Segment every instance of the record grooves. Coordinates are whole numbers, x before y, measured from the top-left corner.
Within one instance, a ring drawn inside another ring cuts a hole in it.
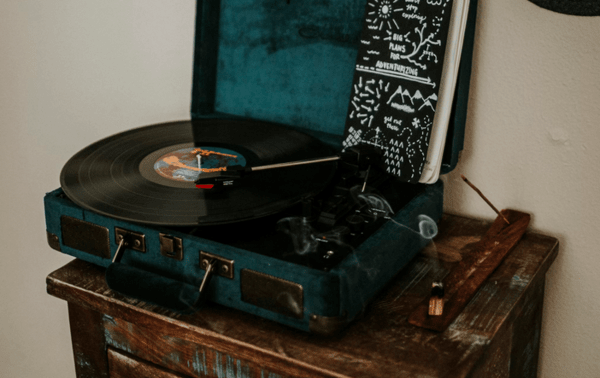
[[[203,170],[224,169],[218,165],[239,164],[253,166],[307,159],[331,155],[333,150],[315,138],[280,125],[264,122],[245,120],[206,119],[167,123],[139,128],[114,135],[86,147],[71,158],[61,171],[61,186],[68,198],[80,206],[108,216],[137,223],[178,226],[215,225],[253,219],[282,211],[305,197],[316,194],[325,188],[332,178],[336,167],[334,162],[252,173],[239,185],[217,193],[195,188],[193,175]],[[189,155],[200,155],[204,163],[186,160]],[[173,179],[166,178],[174,172]]]

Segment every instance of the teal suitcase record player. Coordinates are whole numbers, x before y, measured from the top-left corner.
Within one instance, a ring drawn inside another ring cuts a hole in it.
[[[214,303],[260,316],[295,328],[321,334],[338,333],[363,311],[368,302],[430,241],[442,213],[443,183],[424,184],[402,181],[382,168],[382,148],[372,141],[348,146],[344,128],[352,96],[354,78],[367,9],[378,5],[381,19],[395,6],[382,0],[331,1],[303,0],[199,0],[197,8],[191,120],[142,127],[111,136],[83,149],[67,162],[61,174],[61,188],[47,194],[44,200],[49,245],[58,251],[106,268],[106,279],[111,290],[184,313],[197,312]],[[471,0],[459,72],[442,163],[442,173],[453,170],[462,149],[471,66],[476,2]],[[298,161],[311,164],[286,165]]]

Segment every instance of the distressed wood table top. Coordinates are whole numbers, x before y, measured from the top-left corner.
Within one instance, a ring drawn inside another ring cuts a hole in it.
[[[432,278],[445,273],[464,256],[486,231],[491,223],[445,214],[439,225],[439,235],[394,280],[369,306],[362,317],[336,337],[325,337],[308,334],[235,310],[212,304],[193,315],[180,315],[159,307],[125,297],[111,291],[104,282],[104,269],[76,259],[47,277],[47,293],[70,302],[71,328],[83,329],[86,337],[73,335],[75,355],[87,338],[102,338],[107,348],[121,351],[185,376],[261,377],[267,370],[272,376],[339,377],[436,377],[517,376],[515,372],[531,371],[530,363],[536,363],[545,274],[558,253],[558,243],[555,238],[527,232],[522,240],[484,284],[462,313],[445,332],[439,333],[415,327],[407,322],[407,317],[429,293]],[[83,313],[96,314],[96,324],[83,318]],[[108,364],[98,356],[99,361],[87,362],[92,365]],[[490,371],[508,372],[491,376]],[[95,330],[99,321],[104,330]]]

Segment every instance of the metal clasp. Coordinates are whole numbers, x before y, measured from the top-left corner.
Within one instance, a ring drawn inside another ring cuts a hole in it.
[[[113,263],[118,262],[121,260],[123,253],[126,248],[130,248],[139,252],[145,253],[146,251],[145,235],[143,234],[127,230],[121,228],[115,227],[115,238],[117,243],[119,244],[112,261]]]
[[[160,251],[162,255],[166,257],[175,259],[180,261],[183,260],[183,243],[181,238],[162,233],[159,233]]]
[[[220,276],[225,278],[232,279],[234,278],[234,261],[226,258],[203,251],[200,251],[200,268],[206,270],[207,264],[214,259],[216,264],[215,269],[215,273]]]

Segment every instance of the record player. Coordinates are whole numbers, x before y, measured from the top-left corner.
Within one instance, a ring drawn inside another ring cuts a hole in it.
[[[142,127],[108,137],[81,150],[65,166],[61,174],[61,188],[45,195],[47,236],[51,248],[107,268],[106,279],[112,290],[184,313],[199,311],[212,302],[314,333],[336,333],[358,316],[369,302],[430,240],[429,220],[438,221],[442,214],[443,188],[441,180],[431,185],[401,182],[369,163],[370,151],[347,149],[342,153],[342,136],[366,1],[276,1],[272,0],[222,1],[199,0],[197,14],[191,120]],[[463,141],[471,63],[475,9],[472,3],[449,132],[444,153],[442,173],[455,167]],[[313,163],[253,172],[220,181],[221,188],[200,187],[197,176],[233,167],[275,166],[296,161]]]

